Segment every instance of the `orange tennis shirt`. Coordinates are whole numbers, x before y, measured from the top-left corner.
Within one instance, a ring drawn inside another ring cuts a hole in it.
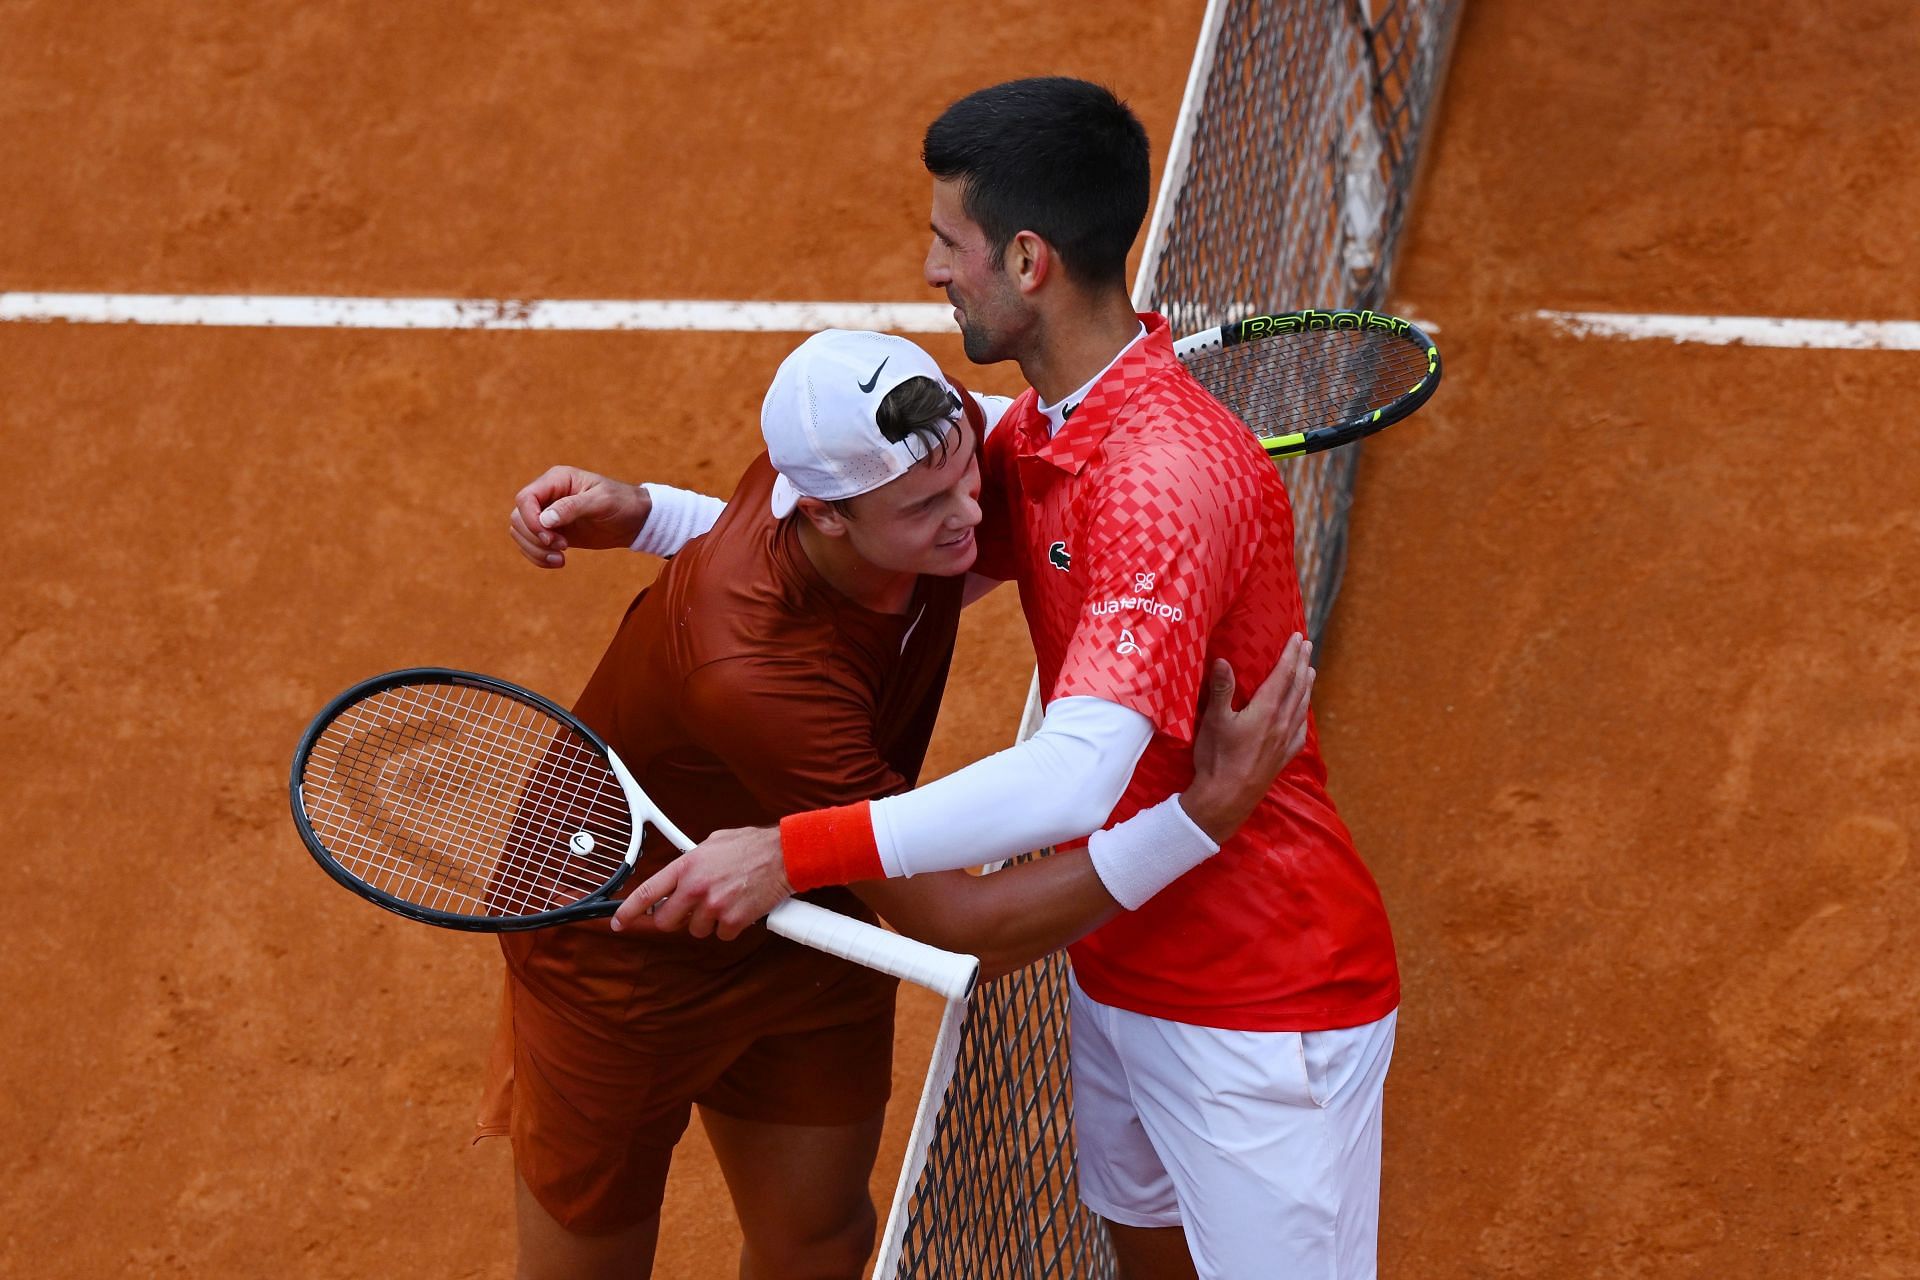
[[[1153,721],[1155,732],[1109,822],[1118,822],[1186,787],[1193,777],[1192,741],[1212,659],[1229,660],[1242,701],[1262,685],[1290,635],[1306,629],[1293,551],[1293,519],[1284,484],[1246,426],[1198,383],[1174,355],[1165,319],[1143,314],[1148,333],[1126,351],[1051,438],[1032,390],[1015,402],[982,448],[984,509],[977,572],[1018,581],[1046,700],[1084,694],[1134,709]],[[1240,1030],[1308,1030],[1358,1025],[1383,1017],[1399,1004],[1394,948],[1380,896],[1329,796],[1316,734],[1310,726],[1306,743],[1233,838],[1216,854],[1134,911],[1121,914],[1070,948],[1075,975],[1087,994],[1108,1005],[1182,1022]]]
[[[774,825],[785,814],[890,795],[913,786],[923,761],[949,667],[964,578],[921,577],[905,615],[878,614],[847,599],[824,580],[801,548],[796,520],[774,520],[768,503],[775,473],[764,455],[747,470],[715,527],[687,545],[631,607],[574,711],[610,745],[661,810],[696,842],[719,828]],[[843,991],[848,1017],[891,1006],[892,979],[776,937],[758,924],[730,942],[674,934],[614,934],[603,920],[503,937],[503,951],[516,977],[547,1005],[610,1034],[712,1037],[719,1019],[750,1028],[760,1009],[831,984]],[[650,830],[632,885],[677,856],[665,839]],[[847,889],[807,895],[824,906],[869,920],[873,917]]]

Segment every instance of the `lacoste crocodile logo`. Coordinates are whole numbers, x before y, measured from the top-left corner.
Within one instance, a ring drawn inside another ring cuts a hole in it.
[[[1050,565],[1064,572],[1070,571],[1070,554],[1067,549],[1064,541],[1055,541],[1048,547],[1048,558]]]

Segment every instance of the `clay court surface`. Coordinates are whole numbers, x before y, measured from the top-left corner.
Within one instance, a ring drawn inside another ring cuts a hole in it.
[[[1371,448],[1361,469],[1348,574],[1315,691],[1336,794],[1385,890],[1407,985],[1389,1101],[1382,1267],[1392,1277],[1920,1277],[1920,874],[1911,853],[1920,813],[1920,476],[1908,440],[1914,354],[1715,348],[1563,337],[1530,317],[1538,307],[1892,319],[1920,317],[1913,235],[1920,16],[1910,4],[1469,3],[1395,296],[1438,328],[1448,380],[1430,409]],[[504,522],[513,489],[556,460],[724,492],[755,452],[760,389],[794,335],[387,333],[0,324],[0,426],[9,481],[0,660],[0,832],[9,864],[0,953],[0,1274],[28,1277],[510,1275],[509,1152],[466,1143],[499,982],[493,943],[406,924],[341,893],[305,857],[286,814],[285,769],[300,728],[329,695],[367,673],[423,662],[477,668],[571,699],[652,560],[605,553],[543,575],[512,554]],[[926,301],[920,129],[950,98],[997,78],[1061,70],[1113,83],[1165,152],[1201,5],[694,5],[123,4],[110,11],[22,0],[0,6],[0,291]],[[1031,660],[1014,600],[992,599],[969,621],[930,769],[941,773],[1011,740]],[[732,1276],[736,1225],[695,1126],[664,1211],[661,1277]],[[888,1196],[934,1010],[906,996],[898,1106],[875,1186]],[[971,380],[1011,391],[1010,367]]]

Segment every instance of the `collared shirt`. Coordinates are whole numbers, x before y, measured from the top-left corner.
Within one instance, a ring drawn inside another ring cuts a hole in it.
[[[1018,581],[1036,652],[1044,698],[1091,695],[1134,709],[1152,720],[1156,731],[1110,821],[1121,821],[1191,782],[1192,741],[1212,659],[1230,661],[1243,702],[1265,681],[1290,634],[1306,630],[1293,554],[1293,520],[1284,485],[1247,428],[1193,379],[1174,355],[1165,319],[1143,314],[1148,334],[1114,363],[1055,435],[1030,392],[1016,401],[982,450],[984,516],[977,571]],[[1307,1030],[1370,1023],[1398,1006],[1398,980],[1391,938],[1379,895],[1328,795],[1316,736],[1310,727],[1307,742],[1237,834],[1217,854],[1136,911],[1121,915],[1071,948],[1077,978],[1088,994],[1108,1005],[1178,1021],[1245,1030]]]

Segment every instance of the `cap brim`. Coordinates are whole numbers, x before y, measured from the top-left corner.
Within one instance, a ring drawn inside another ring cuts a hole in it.
[[[784,475],[777,475],[770,494],[771,513],[775,519],[783,519],[794,510],[800,495]]]

